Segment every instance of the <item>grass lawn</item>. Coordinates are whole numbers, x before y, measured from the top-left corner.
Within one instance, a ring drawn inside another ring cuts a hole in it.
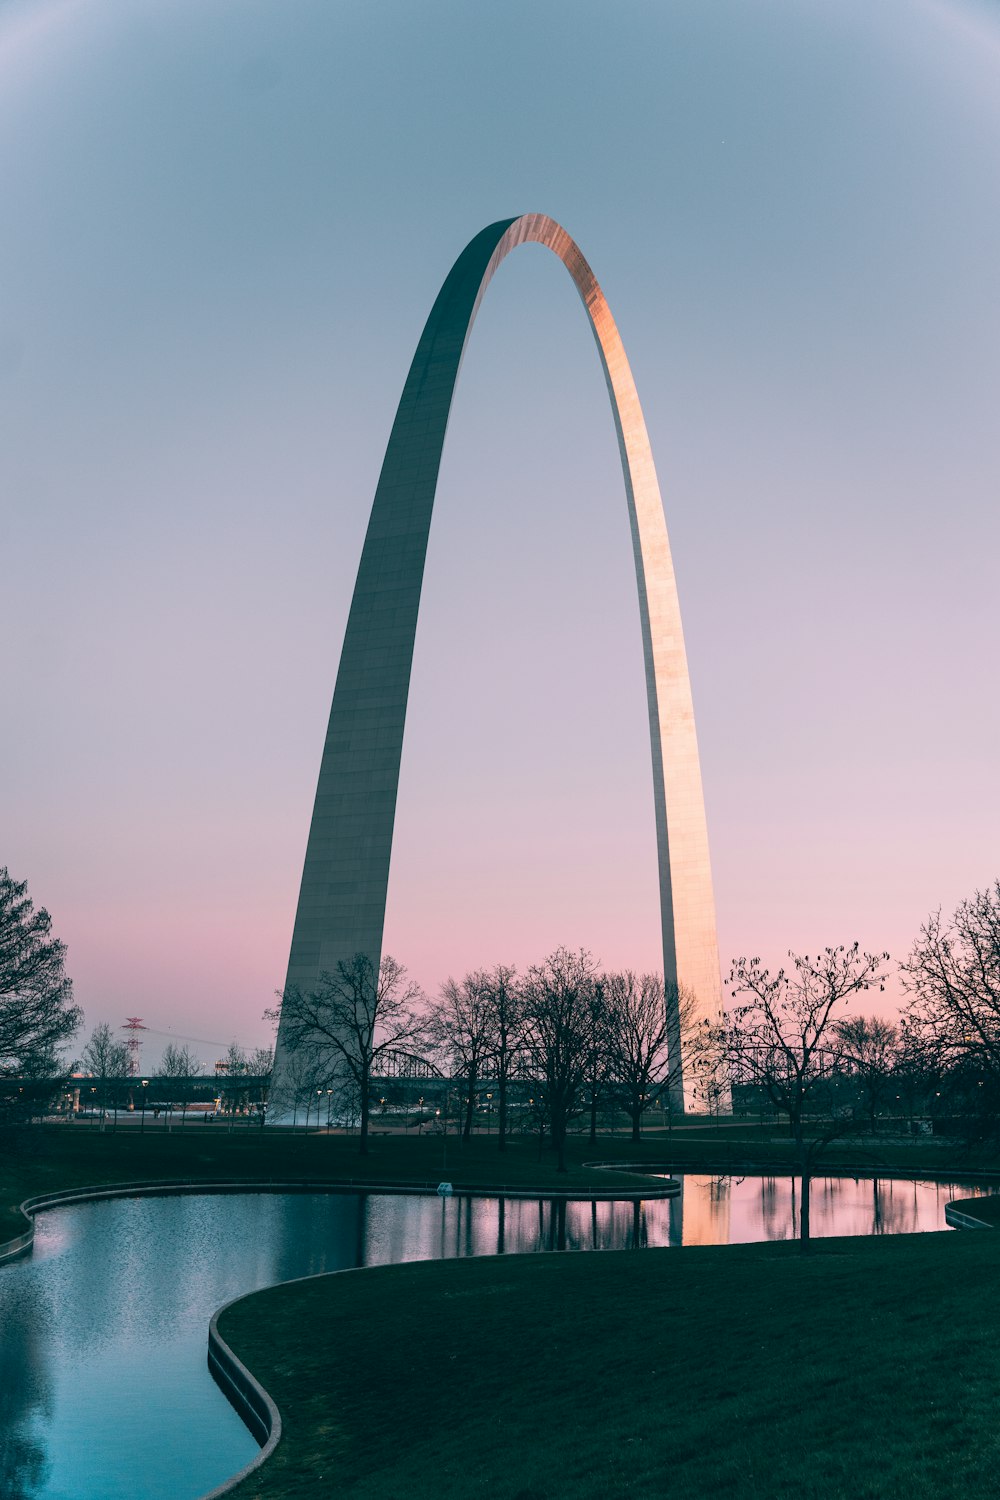
[[[378,1500],[551,1500],[555,1497],[661,1496],[684,1500],[716,1496],[800,1500],[871,1500],[995,1495],[1000,1454],[1000,1234],[968,1232],[819,1242],[807,1258],[790,1244],[492,1258],[388,1267],[325,1277],[257,1293],[224,1314],[222,1333],[275,1397],[286,1433],[268,1464],[235,1492],[241,1500],[286,1500],[329,1495]]]
[[[961,1205],[961,1199],[955,1199],[956,1203],[960,1204],[969,1215],[1000,1229],[1000,1193],[998,1195],[970,1200]]]

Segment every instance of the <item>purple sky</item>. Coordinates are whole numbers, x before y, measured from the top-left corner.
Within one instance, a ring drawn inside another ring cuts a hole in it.
[[[998,532],[1000,528],[1000,22],[996,5],[918,0],[672,0],[668,3],[365,4],[266,0],[8,0],[0,12],[0,551],[7,636],[0,749],[0,858],[52,912],[88,1022],[145,1017],[151,1066],[168,1030],[218,1046],[265,1039],[260,1013],[283,978],[315,778],[355,569],[392,415],[422,322],[451,262],[472,234],[497,217],[537,209],[565,223],[600,277],[630,354],[659,469],[678,574],[701,744],[723,959],[854,940],[902,956],[931,907],[949,907],[1000,874]],[[471,339],[449,433],[422,606],[402,775],[385,944],[428,987],[481,962],[529,963],[560,943],[589,946],[607,965],[658,965],[657,885],[643,673],[630,543],[614,434],[595,349],[569,279],[553,256],[525,248],[501,268]]]

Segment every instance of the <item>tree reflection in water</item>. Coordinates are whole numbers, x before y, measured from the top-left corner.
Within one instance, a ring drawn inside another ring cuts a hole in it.
[[[5,1500],[32,1500],[44,1487],[49,1467],[47,1453],[41,1431],[51,1412],[51,1392],[44,1354],[45,1345],[39,1334],[36,1311],[26,1304],[5,1321],[0,1346],[0,1495]]]

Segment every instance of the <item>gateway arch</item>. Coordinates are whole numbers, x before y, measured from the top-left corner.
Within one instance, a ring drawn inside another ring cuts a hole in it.
[[[694,993],[698,1016],[714,1020],[720,1014],[722,996],[706,822],[692,702],[676,585],[660,493],[642,411],[621,338],[598,282],[575,242],[553,219],[531,213],[490,225],[473,239],[455,262],[430,312],[404,385],[377,487],[351,604],[320,770],[290,951],[286,988],[312,989],[322,974],[361,951],[379,963],[409,682],[429,529],[451,402],[467,340],[485,290],[504,257],[523,243],[538,243],[552,250],[566,267],[586,308],[604,370],[620,449],[636,570],[649,718],[665,979]],[[696,1106],[689,1067],[673,1092],[676,1105]],[[274,1071],[279,1088],[287,1050],[279,1023]]]

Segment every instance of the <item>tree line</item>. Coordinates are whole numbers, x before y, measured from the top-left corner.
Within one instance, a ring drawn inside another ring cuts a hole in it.
[[[129,1077],[129,1051],[107,1022],[96,1025],[81,1053],[81,1066],[91,1082],[81,1085],[90,1094],[89,1107],[96,1110],[103,1125],[108,1113],[116,1115],[119,1109],[135,1110],[140,1090],[147,1090],[151,1108],[180,1110],[182,1124],[186,1121],[188,1105],[195,1100],[196,1079],[203,1079],[209,1070],[188,1047],[171,1042],[165,1047],[158,1067],[140,1077]],[[224,1057],[214,1066],[213,1091],[223,1115],[256,1115],[263,1125],[273,1061],[272,1047],[247,1050],[232,1041]]]
[[[859,946],[829,948],[814,956],[789,954],[790,964],[773,974],[756,958],[737,960],[728,978],[732,1003],[714,1037],[716,1065],[725,1069],[735,1085],[747,1085],[787,1120],[794,1136],[810,1121],[813,1136],[825,1119],[827,1129],[866,1128],[874,1136],[884,1119],[936,1121],[949,1133],[974,1141],[1000,1140],[1000,881],[960,903],[951,919],[937,911],[927,919],[906,958],[895,967],[905,995],[896,1019],[865,1012],[865,995],[883,991],[891,973],[889,955],[861,953]]]
[[[680,1077],[681,1047],[671,1044],[672,1032],[696,1046],[693,998],[667,987],[658,973],[602,972],[589,952],[561,947],[523,973],[503,963],[446,980],[436,998],[428,999],[393,957],[384,955],[377,970],[369,956],[360,953],[323,975],[315,989],[287,988],[282,998],[281,1021],[287,1061],[272,1090],[271,1108],[288,1114],[318,1086],[347,1087],[358,1109],[360,1151],[368,1150],[374,1078],[391,1062],[434,1073],[460,1086],[462,1138],[472,1134],[478,1091],[488,1081],[497,1102],[497,1150],[505,1151],[510,1133],[512,1085],[530,1083],[533,1118],[556,1152],[559,1171],[566,1171],[566,1136],[572,1123],[589,1112],[591,1138],[596,1135],[598,1107],[610,1103],[628,1115],[634,1139],[639,1139],[642,1117],[656,1098],[669,1097]]]
[[[906,1000],[896,1021],[871,1012],[866,995],[883,990],[890,973],[889,954],[864,954],[857,945],[790,957],[789,966],[772,973],[757,959],[739,959],[728,976],[732,1003],[718,1026],[695,1023],[692,998],[665,985],[661,975],[602,971],[588,952],[560,948],[522,973],[502,964],[447,981],[433,1000],[425,997],[390,956],[376,968],[363,954],[339,965],[308,992],[291,988],[282,996],[288,1064],[272,1085],[271,1107],[280,1118],[308,1096],[349,1090],[359,1117],[361,1149],[367,1149],[375,1077],[388,1071],[421,1070],[459,1084],[464,1138],[472,1131],[479,1085],[487,1080],[496,1097],[498,1150],[505,1150],[511,1127],[512,1093],[528,1085],[534,1118],[565,1169],[567,1131],[576,1123],[596,1134],[599,1106],[625,1114],[636,1139],[652,1100],[677,1095],[681,1052],[694,1076],[701,1111],[735,1091],[736,1102],[758,1099],[784,1118],[807,1174],[827,1141],[865,1129],[874,1136],[888,1117],[934,1117],[952,1133],[983,1142],[1000,1138],[1000,880],[961,903],[951,917],[932,912],[898,971]],[[50,915],[34,906],[25,885],[0,868],[0,1118],[17,1119],[51,1096],[54,1081],[69,1082],[68,1048],[82,1021],[65,968],[65,946],[52,935]],[[252,1100],[250,1079],[267,1079],[269,1054],[247,1057],[234,1044],[220,1083],[230,1108],[263,1111],[263,1094]],[[82,1052],[94,1088],[127,1072],[126,1051],[107,1026],[98,1026]],[[200,1069],[187,1048],[169,1046],[156,1077],[179,1090]]]
[[[809,1247],[809,1184],[826,1147],[849,1136],[868,1135],[868,1158],[877,1162],[876,1140],[882,1120],[938,1130],[954,1139],[995,1147],[1000,1139],[1000,880],[959,905],[951,919],[932,913],[897,971],[906,997],[897,1022],[856,1008],[870,991],[884,991],[889,972],[889,953],[869,954],[854,946],[823,949],[817,956],[789,954],[790,966],[772,974],[758,958],[737,960],[728,978],[733,1004],[713,1034],[713,1065],[724,1072],[735,1088],[746,1087],[788,1122],[801,1183],[800,1238],[803,1248]]]

